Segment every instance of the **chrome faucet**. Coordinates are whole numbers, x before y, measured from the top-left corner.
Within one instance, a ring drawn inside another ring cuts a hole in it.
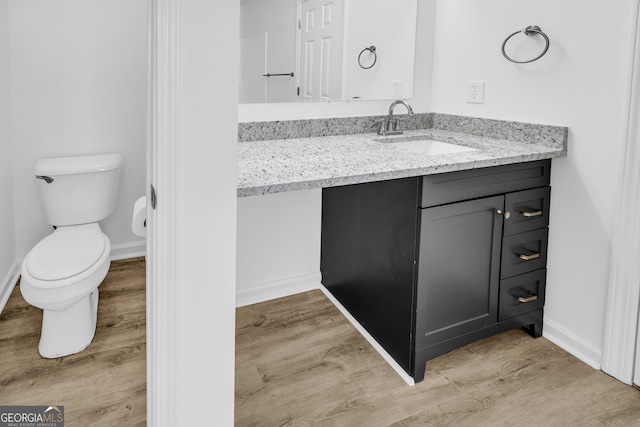
[[[399,103],[405,106],[407,110],[409,115],[413,115],[414,113],[411,106],[403,100],[397,100],[392,102],[389,108],[388,116],[384,119],[376,123],[375,125],[379,125],[377,133],[380,135],[397,135],[403,133],[399,126],[399,119],[394,117],[394,109]]]

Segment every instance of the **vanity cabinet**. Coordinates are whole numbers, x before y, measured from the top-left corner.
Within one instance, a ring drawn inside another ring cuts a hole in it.
[[[321,263],[322,283],[417,383],[423,380],[427,360],[464,345],[512,328],[525,327],[534,338],[541,335],[545,284],[548,229],[550,160],[323,189]]]

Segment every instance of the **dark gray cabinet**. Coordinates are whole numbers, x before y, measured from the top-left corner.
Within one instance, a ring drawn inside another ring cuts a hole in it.
[[[495,322],[498,311],[499,274],[502,233],[502,217],[495,212],[504,208],[504,196],[491,197],[429,208],[422,211],[422,221],[420,233],[420,256],[418,262],[417,298],[416,337],[416,347],[421,348],[438,343],[487,326]]]
[[[512,328],[526,327],[533,336],[541,335],[548,228],[550,160],[323,189],[321,268],[323,284],[408,373],[418,382],[423,379],[427,360],[466,344]]]

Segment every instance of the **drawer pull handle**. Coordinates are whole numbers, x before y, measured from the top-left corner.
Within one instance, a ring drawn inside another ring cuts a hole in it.
[[[526,211],[520,212],[522,216],[523,216],[527,218],[541,216],[543,213],[543,211],[539,210],[535,211]]]
[[[535,253],[527,254],[515,254],[521,259],[527,261],[536,259],[540,257],[540,253],[538,252],[533,252]]]
[[[517,300],[522,303],[525,303],[537,300],[538,299],[538,295],[534,294],[529,295],[531,296],[525,297],[521,296],[517,297]]]

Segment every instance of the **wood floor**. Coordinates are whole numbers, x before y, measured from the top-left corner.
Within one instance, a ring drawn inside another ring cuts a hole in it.
[[[414,387],[408,387],[319,290],[297,295],[237,309],[236,330],[236,376],[235,413],[237,426],[474,426],[581,426],[640,426],[640,390],[625,385],[579,361],[544,338],[534,339],[520,330],[511,331],[462,348],[428,362],[425,380]]]
[[[511,331],[452,352],[428,363],[425,380],[415,387],[408,387],[319,290],[236,309],[236,426],[527,426],[640,426],[640,392],[592,369],[543,338],[535,340],[520,330]],[[92,344],[79,354],[51,360],[41,358],[37,352],[42,312],[26,304],[16,287],[0,318],[0,405],[65,405],[66,426],[142,426],[146,425],[145,336],[145,270],[143,258],[113,262],[105,283],[101,285],[97,332]]]
[[[27,304],[21,296],[18,285],[14,290],[0,318],[0,405],[63,405],[65,412],[65,425],[69,427],[104,426],[146,426],[145,270],[144,257],[112,262],[108,276],[101,286],[96,334],[91,345],[81,353],[57,359],[45,359],[40,357],[37,349],[41,327],[42,311]]]

